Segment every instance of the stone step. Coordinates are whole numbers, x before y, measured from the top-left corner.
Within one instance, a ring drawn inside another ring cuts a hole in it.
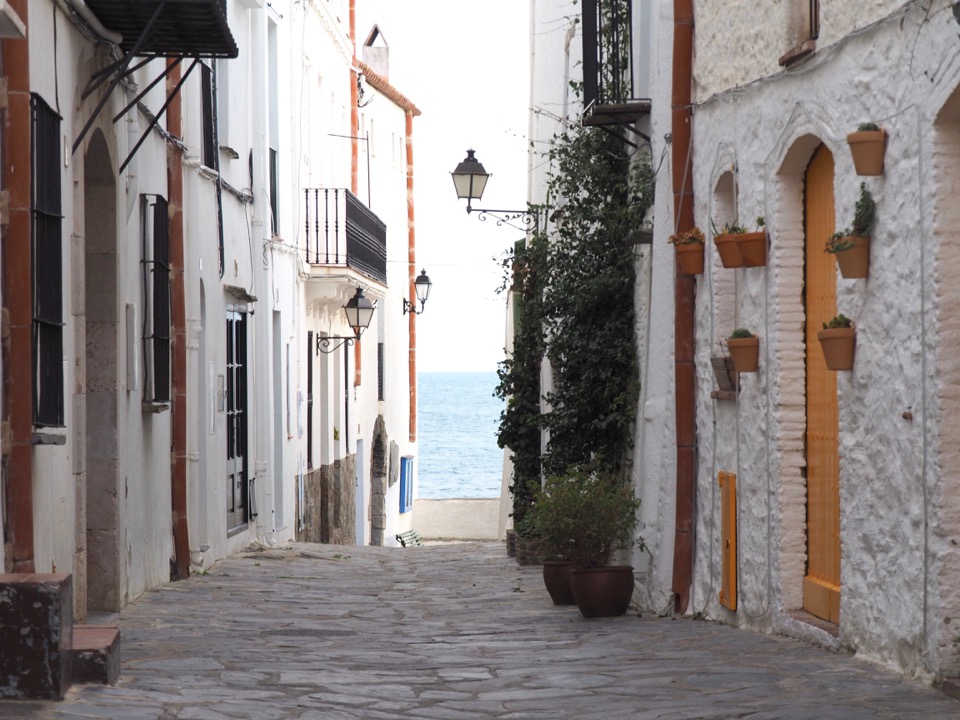
[[[71,658],[73,682],[80,683],[114,684],[120,676],[120,632],[118,627],[106,625],[73,625]]]

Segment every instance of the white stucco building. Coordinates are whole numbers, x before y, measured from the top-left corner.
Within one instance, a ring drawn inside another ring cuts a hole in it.
[[[960,143],[960,70],[957,15],[950,2],[805,2],[786,3],[632,2],[635,57],[649,57],[649,75],[636,81],[649,87],[650,113],[635,126],[648,136],[657,179],[653,250],[640,252],[636,299],[642,385],[632,472],[642,502],[640,531],[647,548],[633,553],[638,576],[637,601],[648,611],[698,613],[752,630],[793,635],[926,678],[956,676],[960,670],[954,626],[960,604],[960,558],[956,546],[960,477],[952,466],[957,438],[955,284],[957,214],[953,200]],[[563,68],[576,75],[579,44],[571,3],[532,3],[532,141],[548,139],[568,109]],[[862,182],[878,204],[867,279],[845,279],[823,248],[829,234],[851,224]],[[731,221],[750,226],[758,215],[766,218],[767,262],[759,267],[723,268],[712,241],[714,230]],[[669,237],[678,227],[677,207],[692,201],[692,219],[707,235],[705,271],[699,276],[678,276]],[[760,336],[760,371],[739,376],[739,391],[725,391],[713,367],[727,355],[725,339],[740,326]],[[854,318],[857,354],[852,371],[826,371],[815,332],[837,312]],[[846,139],[862,122],[877,122],[887,133],[884,173],[877,176],[857,176]],[[678,384],[676,297],[684,297],[690,289],[692,384]],[[674,42],[692,20],[691,97],[677,99]],[[542,169],[531,163],[531,201],[542,200]],[[677,104],[691,113],[686,128],[674,125]],[[689,152],[673,153],[687,129],[691,139]],[[692,193],[674,195],[684,178]],[[737,522],[724,535],[724,514]]]
[[[16,0],[4,9],[0,37],[3,59],[3,333],[3,569],[14,578],[48,574],[69,585],[73,616],[80,622],[93,610],[116,611],[150,588],[211,563],[253,542],[272,544],[298,538],[350,544],[392,544],[402,526],[400,492],[415,483],[415,316],[404,311],[414,283],[412,120],[420,111],[381,74],[359,60],[352,4],[204,0],[188,4]],[[361,289],[376,306],[359,342],[342,309]],[[365,77],[363,108],[358,76]]]

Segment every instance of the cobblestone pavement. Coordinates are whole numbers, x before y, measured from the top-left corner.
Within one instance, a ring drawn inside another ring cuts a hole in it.
[[[933,689],[851,658],[780,637],[767,636],[707,622],[641,617],[583,620],[575,607],[553,607],[543,585],[539,567],[519,568],[499,543],[466,543],[399,549],[304,545],[245,552],[217,564],[209,573],[151,591],[121,612],[122,674],[117,686],[74,686],[63,702],[0,702],[0,718],[98,718],[123,720],[330,719],[422,718],[451,719],[515,718],[751,719],[894,718],[898,720],[960,718],[960,703]]]

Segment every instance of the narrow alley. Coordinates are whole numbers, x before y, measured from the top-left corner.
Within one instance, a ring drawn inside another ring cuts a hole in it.
[[[63,702],[0,701],[1,718],[196,719],[443,718],[448,720],[494,718],[780,719],[843,718],[934,719],[960,717],[960,703],[920,683],[860,661],[784,638],[760,635],[709,622],[635,616],[598,620],[582,620],[575,606],[553,606],[543,586],[540,567],[521,567],[505,554],[502,542],[436,545],[402,549],[301,544],[281,548],[251,549],[216,564],[208,573],[152,590],[120,612],[122,671],[116,686],[75,685]]]

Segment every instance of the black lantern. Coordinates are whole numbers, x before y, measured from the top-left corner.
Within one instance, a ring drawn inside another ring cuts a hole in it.
[[[360,337],[363,331],[369,326],[376,306],[364,294],[363,289],[358,287],[354,295],[343,307],[349,325],[354,333],[354,337],[328,336],[317,336],[317,353],[331,353],[345,345],[353,345]]]
[[[490,175],[485,170],[483,166],[475,157],[475,150],[469,149],[466,157],[451,174],[459,199],[468,199],[468,213],[471,209],[470,202],[474,200],[480,200]]]
[[[405,299],[403,301],[403,314],[410,312],[416,314],[422,313],[425,304],[429,296],[432,287],[432,283],[425,270],[422,270],[420,275],[415,279],[414,286],[417,300],[420,304],[420,309],[416,310],[416,302],[411,302]]]
[[[537,210],[506,210],[474,208],[471,204],[473,200],[480,200],[491,174],[486,172],[483,166],[475,157],[474,149],[468,149],[466,158],[458,164],[456,168],[451,174],[459,199],[467,199],[467,213],[477,212],[480,220],[486,220],[488,215],[495,219],[497,225],[507,225],[523,230],[537,229],[538,223]],[[513,221],[519,220],[522,226],[514,225]]]

